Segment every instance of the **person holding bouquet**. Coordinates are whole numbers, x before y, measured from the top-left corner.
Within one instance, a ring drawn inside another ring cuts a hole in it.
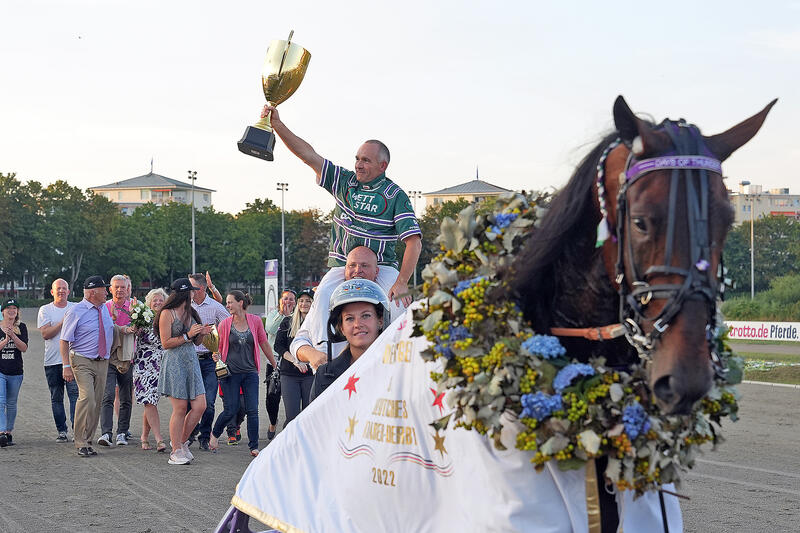
[[[137,341],[133,367],[134,393],[137,403],[144,405],[142,420],[141,446],[143,450],[150,450],[149,435],[151,430],[155,438],[158,452],[166,452],[166,444],[162,437],[157,406],[159,398],[158,381],[163,353],[163,349],[160,339],[155,333],[153,327],[153,319],[169,296],[162,288],[153,289],[146,295],[144,303],[136,301],[131,311],[132,325],[136,326],[136,337]]]

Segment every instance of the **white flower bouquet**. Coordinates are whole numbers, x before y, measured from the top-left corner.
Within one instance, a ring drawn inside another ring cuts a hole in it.
[[[138,328],[147,328],[152,326],[155,314],[156,313],[143,302],[134,299],[130,306],[130,310],[128,313],[131,319],[131,325]]]

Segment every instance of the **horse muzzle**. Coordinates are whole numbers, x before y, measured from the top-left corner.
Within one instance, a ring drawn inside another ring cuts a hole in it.
[[[690,348],[688,342],[682,346],[666,347],[670,339],[664,338],[661,343],[660,349],[654,350],[650,368],[650,387],[654,395],[656,403],[664,414],[689,414],[695,403],[706,395],[713,383],[713,372],[708,348],[702,348],[698,349],[697,344]],[[699,343],[704,347],[706,343]]]

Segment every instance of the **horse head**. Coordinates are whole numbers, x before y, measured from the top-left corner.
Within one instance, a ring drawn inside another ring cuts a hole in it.
[[[539,229],[534,232],[517,265],[516,291],[526,297],[522,306],[535,329],[561,336],[563,332],[593,330],[614,322],[621,324],[616,329],[649,365],[649,384],[659,408],[667,414],[689,413],[693,404],[710,390],[713,376],[713,334],[717,314],[718,278],[724,241],[734,217],[719,164],[756,134],[775,100],[761,112],[721,134],[708,137],[682,119],[654,125],[635,116],[621,96],[614,103],[614,118],[617,131],[607,137],[589,154],[565,188],[556,196]],[[589,355],[602,355],[613,360],[621,341],[585,343]],[[581,344],[570,338],[561,339],[570,350]],[[544,295],[542,302],[530,300]]]

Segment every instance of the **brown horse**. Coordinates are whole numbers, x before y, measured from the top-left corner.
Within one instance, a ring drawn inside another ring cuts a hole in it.
[[[708,138],[682,119],[654,125],[637,117],[620,96],[614,103],[615,131],[604,138],[583,161],[565,187],[555,197],[539,228],[534,231],[517,262],[514,284],[525,313],[536,331],[557,334],[569,352],[585,359],[591,356],[605,356],[609,365],[623,368],[644,359],[649,366],[649,383],[660,409],[667,414],[686,413],[710,389],[714,370],[713,332],[716,325],[723,243],[734,217],[719,164],[756,134],[775,100],[759,113],[723,133]]]

